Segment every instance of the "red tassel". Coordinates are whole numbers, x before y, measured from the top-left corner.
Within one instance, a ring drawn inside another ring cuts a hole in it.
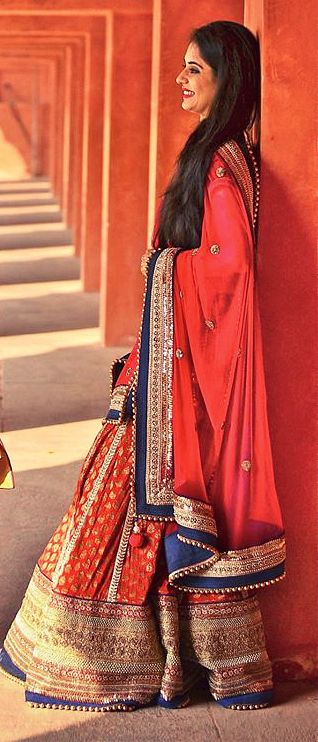
[[[135,547],[141,547],[144,543],[144,535],[138,532],[134,532],[130,535],[129,540],[129,542],[130,546]]]
[[[140,532],[140,528],[139,527],[138,522],[134,522],[133,530],[129,538],[129,544],[133,547],[141,547],[144,543],[144,535]]]

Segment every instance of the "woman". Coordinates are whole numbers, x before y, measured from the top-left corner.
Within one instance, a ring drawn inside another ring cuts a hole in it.
[[[130,710],[153,702],[172,709],[187,704],[190,690],[201,675],[206,674],[213,698],[224,707],[250,709],[266,706],[272,697],[271,669],[264,642],[263,626],[256,595],[258,588],[280,579],[284,573],[284,536],[274,482],[267,418],[259,318],[255,282],[255,234],[259,193],[259,173],[247,132],[257,115],[259,75],[257,42],[251,33],[238,23],[214,22],[193,32],[177,82],[182,87],[182,107],[199,115],[199,123],[186,142],[158,214],[151,251],[142,261],[147,277],[141,332],[132,354],[114,364],[111,403],[102,428],[83,465],[73,502],[38,562],[20,610],[8,634],[2,654],[2,668],[26,683],[26,700],[36,706],[99,710]]]

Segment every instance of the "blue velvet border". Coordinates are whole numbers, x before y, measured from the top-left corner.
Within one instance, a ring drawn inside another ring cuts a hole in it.
[[[247,694],[228,697],[221,699],[217,699],[217,703],[226,708],[228,708],[232,705],[237,704],[243,705],[256,704],[269,704],[273,697],[273,690],[264,691],[251,693]]]
[[[25,695],[25,700],[28,702],[60,705],[65,706],[79,706],[82,708],[87,708],[91,707],[104,708],[110,707],[115,704],[121,704],[130,707],[137,708],[141,706],[139,702],[129,699],[118,699],[118,701],[114,701],[107,703],[86,702],[74,700],[60,699],[54,696],[44,695],[26,690]]]
[[[159,693],[156,699],[156,705],[157,705],[163,708],[170,709],[174,709],[178,708],[184,704],[189,698],[189,693],[185,692],[184,694],[180,694],[175,696],[171,700],[167,700],[163,697],[161,693]]]
[[[177,695],[168,701],[164,699],[161,693],[158,693],[150,702],[143,704],[132,699],[120,699],[107,703],[102,703],[86,702],[74,700],[61,699],[53,696],[45,695],[29,691],[25,691],[25,699],[27,702],[48,704],[62,706],[74,706],[84,708],[94,707],[95,708],[107,708],[117,704],[123,705],[127,707],[131,707],[135,709],[155,705],[168,709],[172,709],[177,708],[185,702],[190,695],[187,693]]]
[[[213,590],[234,587],[252,587],[262,582],[278,578],[284,574],[285,570],[285,562],[282,563],[273,568],[264,570],[259,572],[235,576],[218,578],[205,577],[197,575],[187,575],[178,579],[177,584],[181,586],[202,589],[209,589]]]
[[[109,409],[106,415],[106,420],[115,420],[115,421],[119,420],[120,416],[120,412],[117,410],[116,410],[109,408]]]
[[[24,682],[26,680],[26,676],[24,672],[20,668],[14,664],[6,650],[3,647],[0,651],[0,664],[4,671],[9,674],[15,677]]]
[[[175,531],[164,538],[164,545],[167,565],[169,574],[181,569],[185,569],[208,560],[212,556],[213,550],[207,550],[200,547],[185,543],[181,541],[177,538],[177,531]]]
[[[139,368],[136,395],[136,458],[135,477],[136,499],[136,515],[152,515],[156,516],[169,517],[173,516],[173,506],[158,506],[148,504],[146,500],[145,478],[146,474],[147,421],[148,397],[149,342],[150,328],[150,317],[151,297],[153,277],[156,263],[161,253],[157,251],[150,260],[148,266],[148,275],[143,317],[139,361]]]
[[[127,397],[123,419],[124,420],[125,420],[132,417],[132,391],[130,391]],[[112,409],[111,406],[105,416],[106,420],[114,421],[118,421],[121,416],[121,414],[118,410]]]
[[[199,541],[207,545],[217,547],[217,535],[195,529],[188,528],[177,524],[177,531],[180,535],[190,539]]]
[[[234,587],[243,587],[252,586],[262,582],[276,578],[284,574],[285,561],[276,566],[254,573],[249,573],[241,575],[225,577],[206,577],[200,573],[185,575],[176,579],[176,584],[184,587],[213,590]],[[164,542],[165,553],[169,576],[178,570],[182,570],[206,561],[211,557],[211,553],[205,549],[182,542],[177,537],[176,531],[165,537]]]

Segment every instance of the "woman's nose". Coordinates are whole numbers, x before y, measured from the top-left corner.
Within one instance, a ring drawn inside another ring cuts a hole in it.
[[[187,76],[184,69],[182,69],[182,70],[178,75],[176,78],[176,83],[180,85],[181,84],[187,80]]]

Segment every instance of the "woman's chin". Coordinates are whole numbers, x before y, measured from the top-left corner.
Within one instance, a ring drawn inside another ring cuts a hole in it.
[[[187,111],[193,113],[198,113],[195,109],[195,108],[194,104],[192,104],[187,100],[183,100],[181,106],[184,111]]]

